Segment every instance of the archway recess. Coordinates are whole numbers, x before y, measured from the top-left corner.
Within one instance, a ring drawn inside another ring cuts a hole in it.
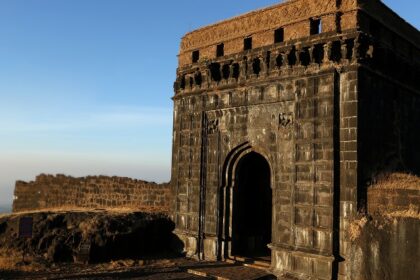
[[[231,219],[232,239],[232,247],[231,252],[232,256],[241,256],[251,258],[267,257],[271,254],[267,245],[271,243],[272,211],[272,193],[270,184],[271,180],[270,167],[266,159],[261,155],[255,152],[249,152],[241,157],[233,170],[234,174],[232,177],[233,182],[232,199],[232,215]]]

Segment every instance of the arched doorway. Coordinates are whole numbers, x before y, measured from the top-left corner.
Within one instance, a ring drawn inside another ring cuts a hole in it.
[[[259,154],[254,152],[250,152],[243,156],[239,161],[234,171],[235,172],[232,197],[232,255],[252,258],[265,257],[270,256],[270,251],[267,246],[271,241],[272,207],[272,194],[270,184],[270,168],[268,163],[264,157]]]

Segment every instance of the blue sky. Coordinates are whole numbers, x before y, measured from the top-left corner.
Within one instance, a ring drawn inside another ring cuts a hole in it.
[[[199,27],[261,7],[280,2],[275,0],[241,1],[215,0],[211,1],[183,0],[157,0],[153,1],[127,0],[0,0],[0,204],[11,203],[14,184],[16,179],[31,180],[39,173],[62,173],[75,176],[94,174],[116,175],[158,181],[168,181],[170,177],[172,120],[172,87],[175,75],[180,38],[187,32]],[[420,1],[402,0],[390,0],[385,2],[404,18],[419,29],[420,21],[418,14]]]

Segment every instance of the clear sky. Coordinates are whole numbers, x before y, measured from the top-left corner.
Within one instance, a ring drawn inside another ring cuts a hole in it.
[[[258,8],[278,3],[278,0],[241,1],[219,0],[206,1],[188,0],[0,0],[0,204],[11,203],[14,184],[16,179],[31,180],[39,173],[62,173],[75,176],[98,174],[125,176],[157,181],[168,181],[170,177],[172,118],[172,89],[177,62],[176,58],[181,37],[187,32],[199,27]],[[384,2],[417,28],[420,28],[420,0],[389,0]]]

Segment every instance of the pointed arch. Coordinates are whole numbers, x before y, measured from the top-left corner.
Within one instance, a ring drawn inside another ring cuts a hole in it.
[[[267,152],[260,148],[253,146],[248,142],[244,142],[230,151],[226,157],[224,162],[221,177],[222,175],[221,181],[222,183],[219,189],[218,208],[218,240],[219,238],[218,247],[218,255],[220,259],[232,258],[233,222],[232,220],[233,216],[233,211],[234,193],[235,183],[238,182],[236,177],[239,165],[242,159],[244,159],[248,154],[253,153],[262,158],[266,163],[269,174],[270,200],[272,200],[271,191],[273,184],[273,172]],[[273,201],[269,201],[271,207]],[[271,230],[271,223],[270,225],[270,232]]]

